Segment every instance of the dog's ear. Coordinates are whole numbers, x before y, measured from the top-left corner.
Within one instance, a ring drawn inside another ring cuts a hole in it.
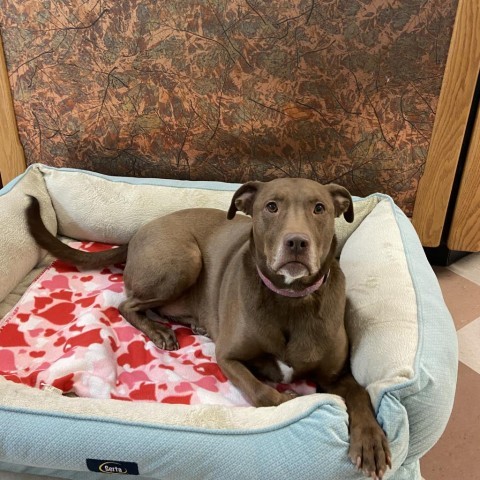
[[[335,215],[338,217],[343,213],[345,219],[348,223],[352,223],[354,219],[354,215],[353,204],[351,196],[347,189],[339,185],[333,183],[326,186],[332,197],[334,203],[335,209]]]
[[[244,184],[236,191],[232,199],[227,215],[227,219],[233,219],[237,211],[241,211],[246,214],[252,216],[253,205],[256,195],[260,186],[263,182],[256,181],[252,181]]]

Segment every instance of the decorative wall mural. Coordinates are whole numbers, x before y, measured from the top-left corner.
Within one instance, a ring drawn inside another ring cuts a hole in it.
[[[379,190],[391,194],[407,213],[411,214],[416,190],[427,153],[458,0],[269,0],[198,0],[69,0],[0,0],[0,22],[20,135],[28,162],[89,169],[108,174],[243,182],[250,179],[266,180],[281,176],[304,176],[324,182],[337,181],[359,196]]]

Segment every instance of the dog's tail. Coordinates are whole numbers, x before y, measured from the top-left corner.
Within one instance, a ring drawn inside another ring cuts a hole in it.
[[[92,269],[98,268],[116,263],[121,263],[125,262],[127,255],[128,245],[124,245],[114,249],[97,252],[86,252],[75,249],[65,244],[48,231],[41,218],[40,211],[40,206],[36,197],[30,196],[30,203],[26,210],[26,214],[27,222],[30,233],[39,245],[57,258],[68,263]]]

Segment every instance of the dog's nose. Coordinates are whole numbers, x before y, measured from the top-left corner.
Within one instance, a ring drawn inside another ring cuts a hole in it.
[[[310,242],[310,238],[306,235],[297,233],[293,233],[285,236],[284,240],[284,244],[287,249],[292,252],[296,254],[302,253],[308,250]]]

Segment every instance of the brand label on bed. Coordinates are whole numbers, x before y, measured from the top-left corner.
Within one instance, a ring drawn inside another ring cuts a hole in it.
[[[131,462],[115,461],[107,460],[87,459],[86,461],[88,469],[93,472],[99,472],[107,474],[132,475],[139,475],[138,466],[136,463]]]

